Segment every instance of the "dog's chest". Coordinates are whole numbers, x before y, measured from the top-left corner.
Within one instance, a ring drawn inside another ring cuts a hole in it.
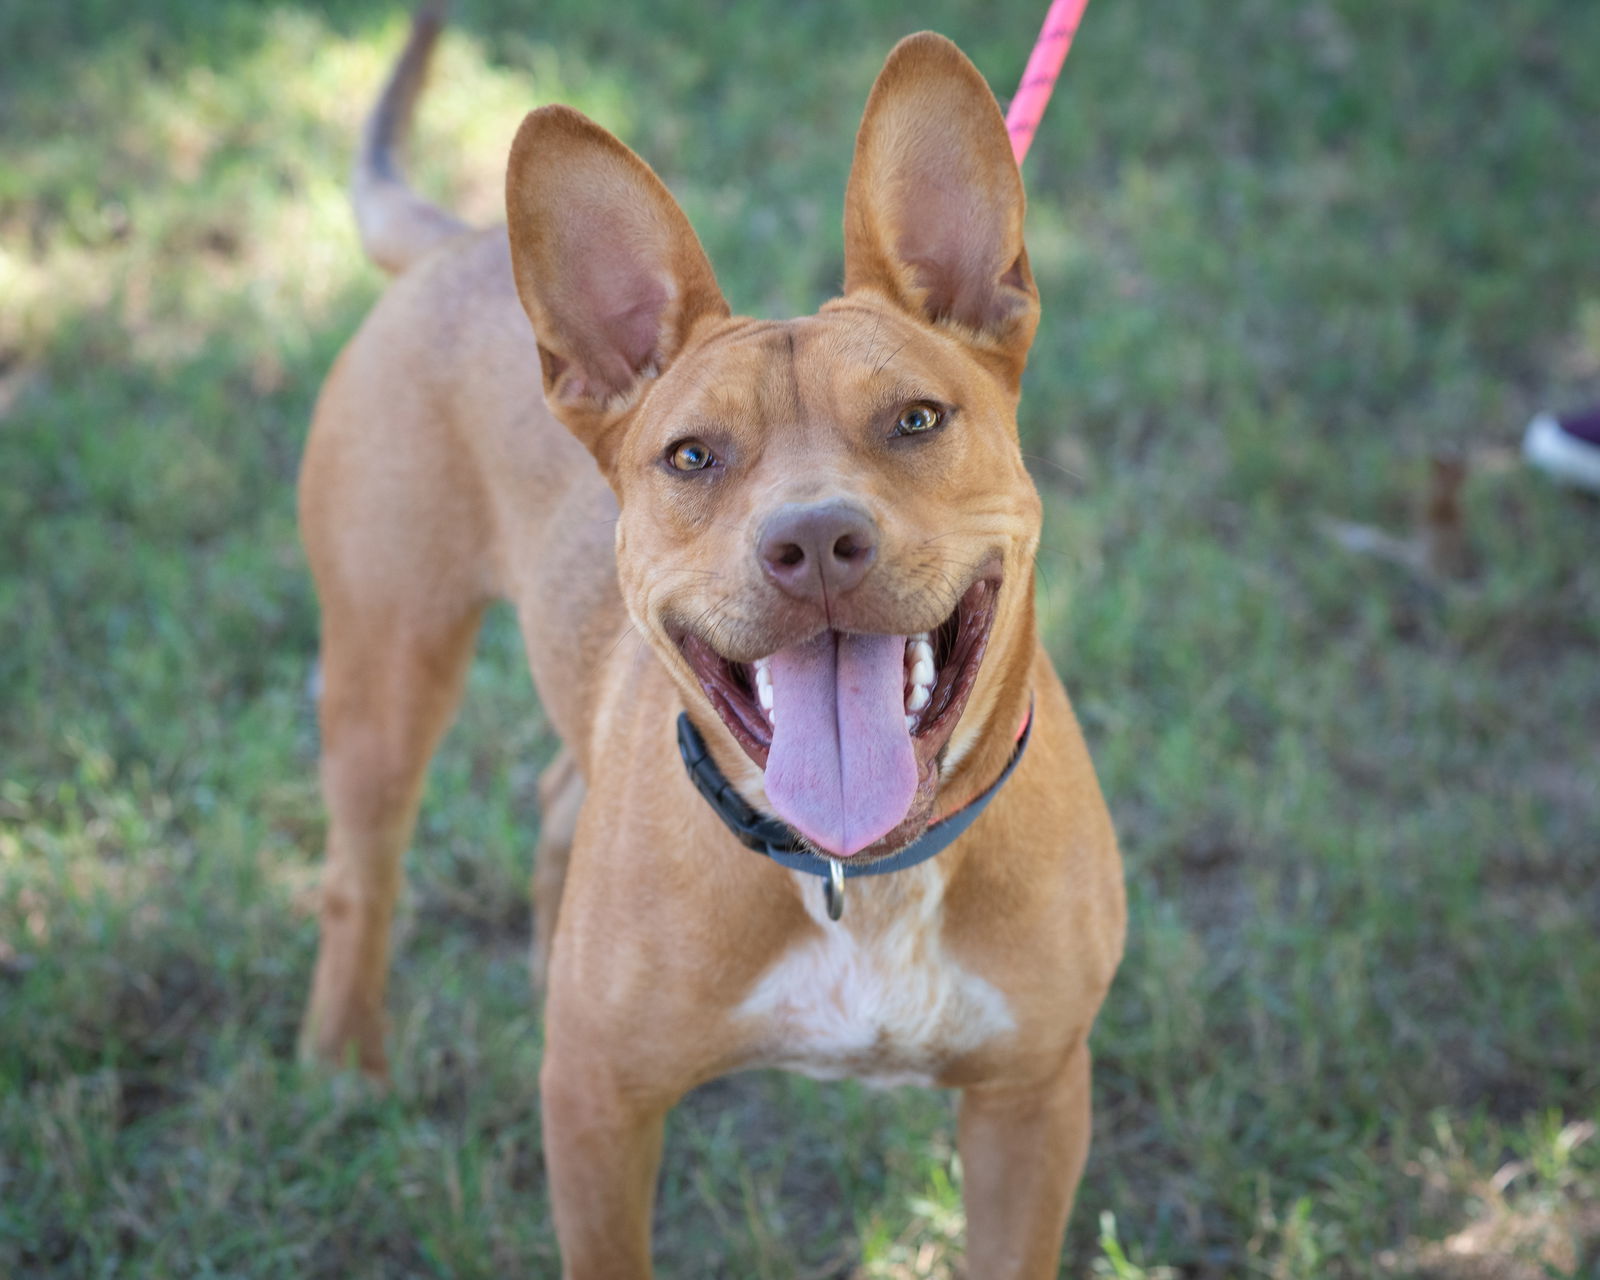
[[[845,921],[827,921],[817,880],[797,872],[806,904],[821,932],[788,949],[759,979],[738,1012],[755,1023],[755,1065],[783,1067],[822,1079],[850,1077],[875,1085],[932,1084],[948,1064],[1014,1028],[1002,991],[958,963],[941,943],[941,880],[934,866],[926,865],[882,878],[849,882]]]

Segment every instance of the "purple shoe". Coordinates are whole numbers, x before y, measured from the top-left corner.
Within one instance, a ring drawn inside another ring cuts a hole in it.
[[[1540,413],[1528,425],[1523,444],[1524,457],[1532,464],[1562,482],[1600,493],[1600,404],[1558,419],[1549,413]]]

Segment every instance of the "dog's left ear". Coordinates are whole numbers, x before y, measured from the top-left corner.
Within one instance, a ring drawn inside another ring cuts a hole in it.
[[[999,104],[978,70],[952,42],[929,31],[903,39],[892,51],[871,92],[858,135],[845,208],[845,290],[872,289],[931,322],[951,327],[1016,389],[1038,321],[1039,304],[1023,240],[1025,195]]]

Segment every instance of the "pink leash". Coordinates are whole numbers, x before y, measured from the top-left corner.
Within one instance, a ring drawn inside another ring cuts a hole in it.
[[[1089,0],[1052,0],[1038,38],[1028,61],[1016,94],[1006,115],[1006,126],[1012,142],[1015,160],[1020,167],[1034,136]]]

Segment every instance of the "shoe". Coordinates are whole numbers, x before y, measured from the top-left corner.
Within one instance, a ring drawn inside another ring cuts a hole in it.
[[[1548,413],[1541,413],[1534,417],[1527,428],[1523,444],[1523,453],[1528,462],[1561,482],[1600,493],[1600,404],[1573,414],[1558,418]]]

